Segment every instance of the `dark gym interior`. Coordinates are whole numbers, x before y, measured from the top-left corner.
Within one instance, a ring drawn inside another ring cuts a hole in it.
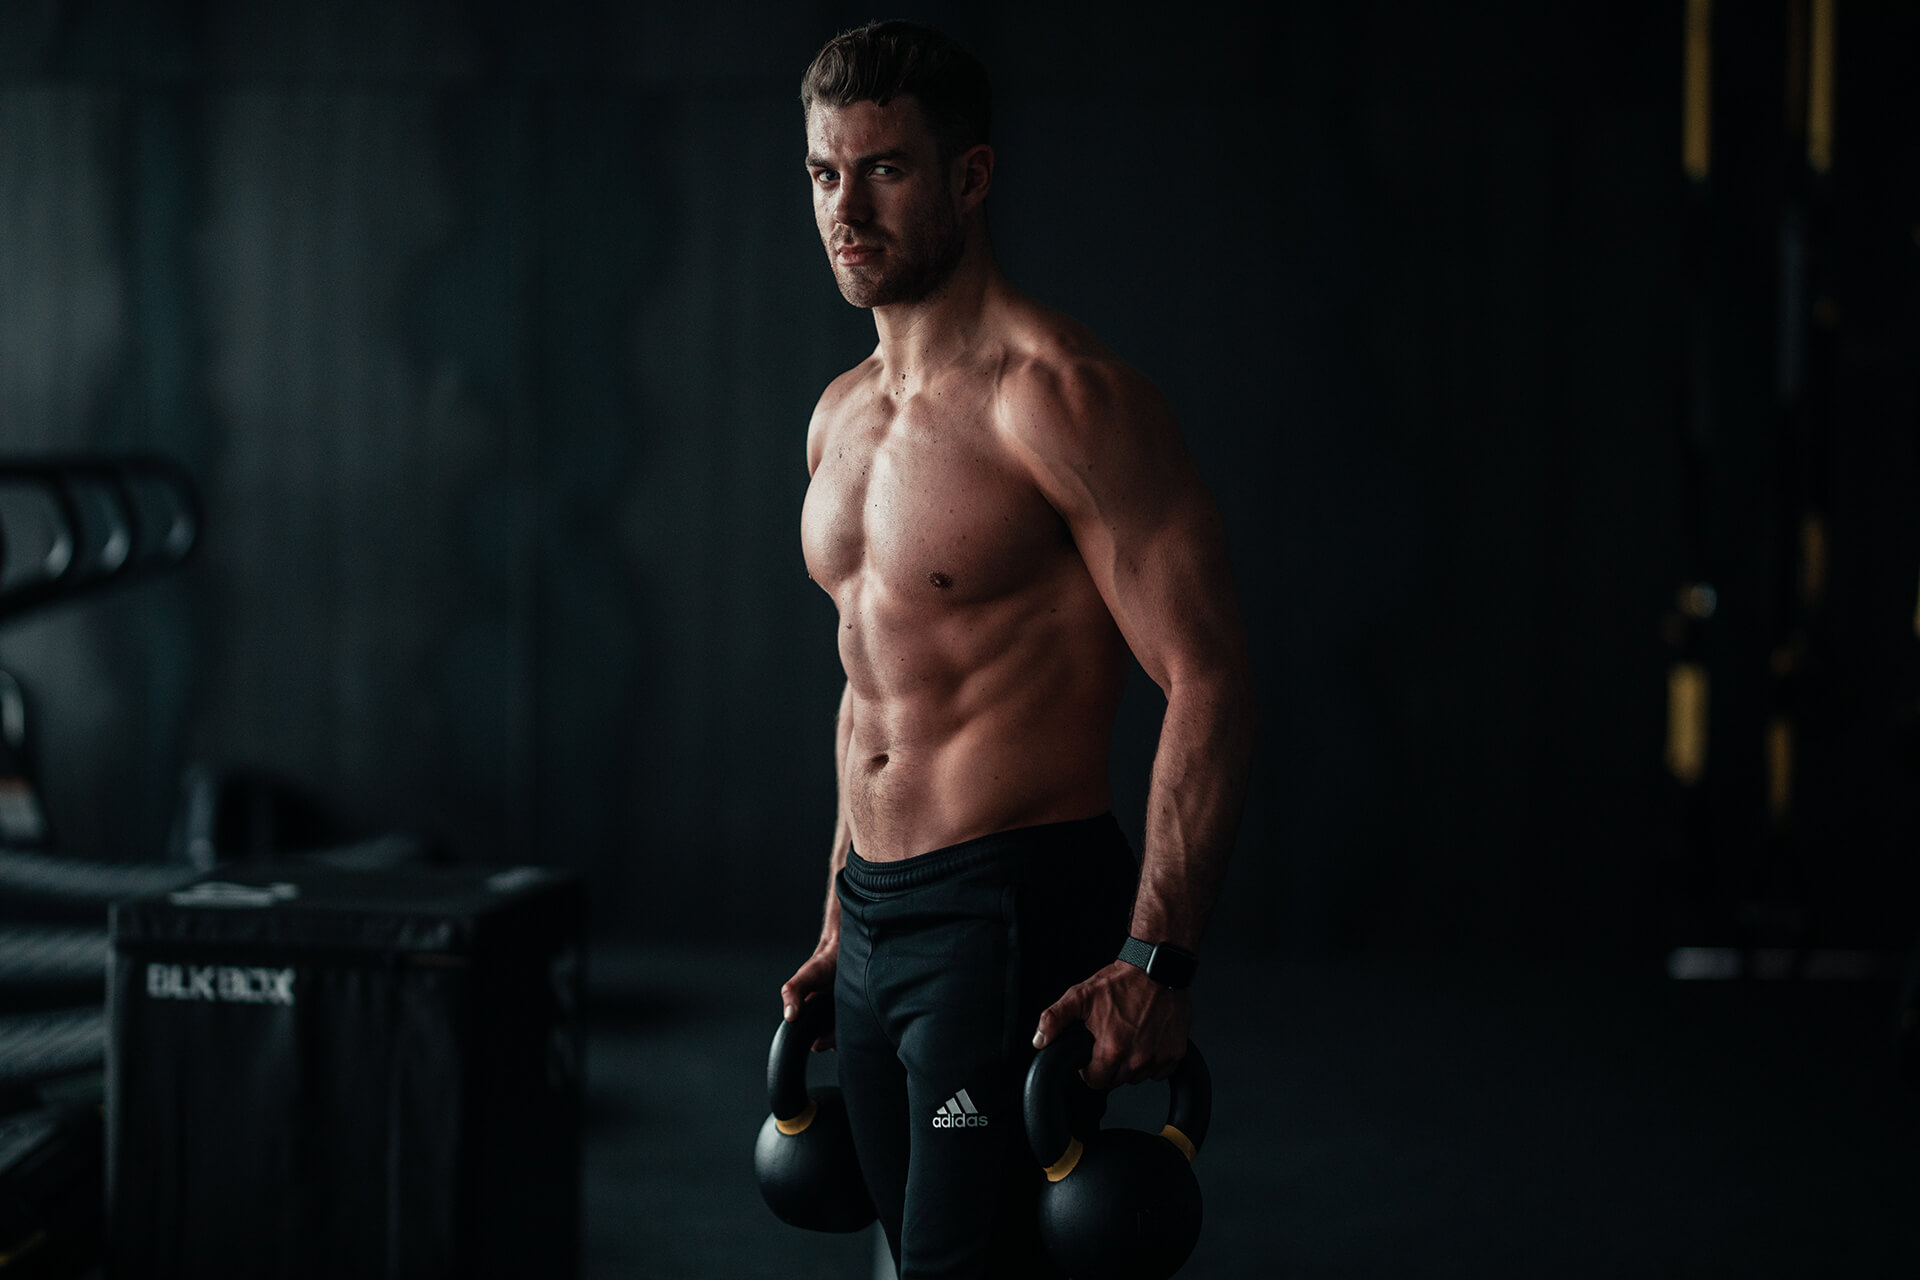
[[[993,246],[1014,283],[1085,323],[1164,392],[1226,521],[1262,720],[1249,799],[1193,998],[1216,1089],[1213,1135],[1197,1160],[1206,1224],[1183,1277],[1913,1276],[1920,1264],[1920,166],[1920,5],[1908,0],[1009,4],[914,7],[977,53],[995,78]],[[835,612],[799,556],[807,420],[824,385],[873,349],[873,319],[840,299],[810,220],[798,78],[823,40],[880,14],[839,4],[318,0],[7,0],[0,4],[0,1147],[0,1277],[110,1275],[100,1099],[117,1047],[106,1016],[107,905],[290,854],[348,876],[460,871],[544,912],[541,884],[577,886],[582,962],[552,969],[582,1028],[575,1225],[505,1230],[529,1274],[717,1278],[877,1275],[874,1236],[798,1232],[762,1205],[751,1170],[780,985],[814,945],[834,817]],[[1137,847],[1162,700],[1136,671],[1112,754],[1117,816]],[[72,565],[37,590],[62,518]],[[505,943],[473,916],[474,973]],[[1162,1106],[1144,1087],[1115,1096],[1120,1119]]]

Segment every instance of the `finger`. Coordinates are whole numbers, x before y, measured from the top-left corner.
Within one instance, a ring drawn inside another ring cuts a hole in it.
[[[1118,1021],[1105,1024],[1098,1038],[1085,1077],[1090,1085],[1097,1088],[1109,1088],[1138,1084],[1151,1079],[1163,1079],[1172,1072],[1174,1064],[1145,1037]]]
[[[1103,1054],[1098,1044],[1095,1053],[1081,1073],[1084,1081],[1092,1088],[1099,1090],[1109,1090],[1122,1081],[1121,1073],[1117,1069],[1117,1057],[1111,1053]]]
[[[817,956],[812,957],[797,970],[781,988],[783,1003],[789,1011],[786,1015],[789,1019],[797,1013],[799,1004],[815,992],[830,988],[836,975],[837,963],[833,960]]]
[[[814,1052],[826,1052],[834,1049],[836,1044],[836,1036],[834,1032],[830,1031],[817,1039],[812,1046]]]
[[[1127,1045],[1120,1039],[1114,1026],[1103,1019],[1103,1025],[1096,1029],[1090,1022],[1089,1029],[1094,1033],[1094,1043],[1089,1060],[1081,1074],[1083,1079],[1090,1087],[1103,1090],[1112,1088],[1125,1080],[1125,1072]]]
[[[1086,1000],[1082,987],[1073,987],[1041,1014],[1033,1043],[1035,1049],[1043,1048],[1054,1039],[1061,1029],[1074,1023],[1085,1020]]]

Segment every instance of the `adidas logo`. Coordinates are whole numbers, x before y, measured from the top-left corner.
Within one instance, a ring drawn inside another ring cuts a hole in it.
[[[932,1120],[932,1127],[939,1128],[987,1127],[989,1118],[978,1111],[965,1089],[961,1089],[938,1110]]]

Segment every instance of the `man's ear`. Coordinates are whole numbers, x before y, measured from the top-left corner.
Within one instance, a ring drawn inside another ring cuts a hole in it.
[[[969,148],[956,157],[952,165],[954,194],[963,215],[973,210],[986,198],[991,186],[995,158],[992,146],[982,143]]]

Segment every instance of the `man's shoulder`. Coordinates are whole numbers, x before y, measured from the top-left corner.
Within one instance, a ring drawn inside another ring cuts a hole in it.
[[[834,424],[845,416],[849,405],[869,394],[872,381],[879,376],[880,363],[877,353],[835,377],[821,393],[809,422],[807,438],[810,469],[817,465],[824,435]]]
[[[823,414],[829,415],[842,408],[865,389],[880,373],[880,360],[877,352],[835,377],[822,392],[817,403],[814,416],[817,422]]]
[[[1165,405],[1149,379],[1115,355],[1086,325],[1034,303],[1011,334],[999,379],[999,417],[1002,428],[1027,447],[1082,446],[1111,431],[1124,430],[1143,412],[1159,414]]]

